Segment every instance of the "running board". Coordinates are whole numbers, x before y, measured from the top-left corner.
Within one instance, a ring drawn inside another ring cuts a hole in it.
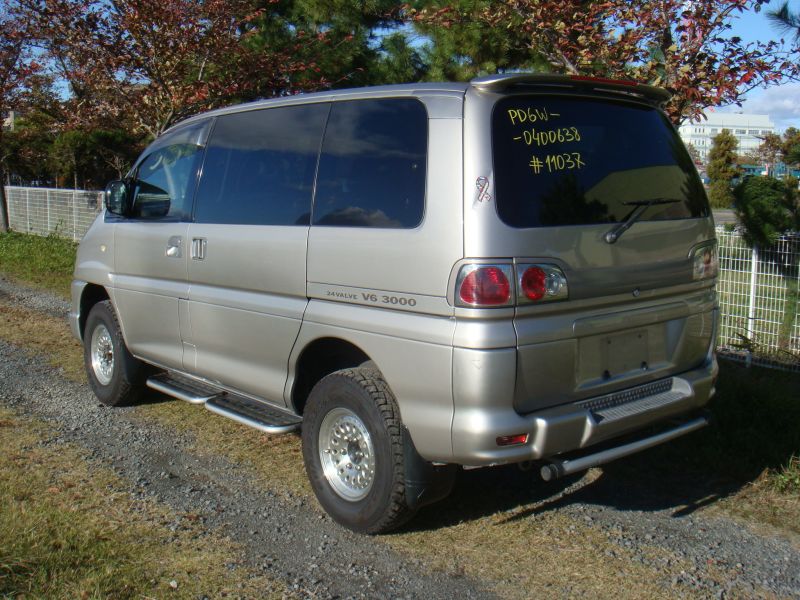
[[[195,405],[203,405],[212,412],[249,426],[266,433],[275,434],[289,433],[299,428],[302,420],[299,416],[266,403],[227,392],[206,383],[175,374],[166,373],[148,377],[147,386],[160,392]]]
[[[542,478],[546,481],[550,481],[581,471],[610,462],[617,459],[642,451],[685,435],[708,425],[708,418],[701,416],[676,427],[653,436],[595,453],[569,460],[550,459],[549,464],[542,465],[540,473]]]
[[[210,400],[222,394],[222,390],[192,379],[168,373],[156,375],[148,378],[146,382],[147,386],[160,392],[192,404],[204,404]]]
[[[302,421],[300,417],[267,404],[244,397],[225,394],[208,401],[204,406],[210,411],[266,433],[275,434],[289,433],[298,429]]]

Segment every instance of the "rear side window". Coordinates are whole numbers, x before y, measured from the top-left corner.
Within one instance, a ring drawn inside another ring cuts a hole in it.
[[[270,225],[309,225],[313,182],[323,130],[329,108],[327,104],[308,105],[272,108],[218,116],[209,142],[197,196],[195,221],[201,223]]]
[[[414,228],[422,221],[424,207],[427,149],[427,113],[422,103],[413,99],[378,99],[340,102],[333,103],[324,139],[314,205],[314,225],[324,225],[387,228]]]
[[[502,220],[508,225],[520,228],[624,222],[640,204],[655,200],[642,214],[641,221],[706,217],[709,211],[704,189],[694,166],[677,133],[662,113],[653,108],[626,103],[584,98],[552,96],[511,96],[499,100],[495,105],[492,118],[493,153],[497,210]]]
[[[142,160],[137,168],[133,183],[133,204],[131,216],[135,218],[181,220],[190,217],[192,197],[195,189],[197,172],[202,156],[203,146],[197,143],[208,123],[193,125],[168,134],[159,140],[154,150]]]

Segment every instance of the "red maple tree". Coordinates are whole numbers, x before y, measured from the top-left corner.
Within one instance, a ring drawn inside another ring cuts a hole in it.
[[[69,85],[70,122],[67,127],[91,127],[99,124],[129,122],[137,130],[155,137],[176,121],[196,112],[236,100],[292,93],[292,74],[309,69],[307,63],[297,57],[299,48],[314,44],[324,45],[324,34],[310,37],[296,30],[291,41],[269,49],[247,41],[256,31],[254,21],[267,16],[266,9],[257,9],[252,0],[31,0],[15,0],[16,9],[32,23],[33,36],[52,70]],[[320,76],[317,81],[305,79],[307,84],[324,82]]]

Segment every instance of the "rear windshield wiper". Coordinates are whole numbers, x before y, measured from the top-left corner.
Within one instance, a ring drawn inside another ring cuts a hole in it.
[[[634,224],[643,214],[650,207],[656,205],[670,204],[679,202],[682,200],[667,198],[656,198],[648,200],[622,202],[622,204],[628,206],[634,206],[635,208],[624,222],[618,224],[604,235],[604,239],[607,243],[612,244],[616,242],[622,234]]]

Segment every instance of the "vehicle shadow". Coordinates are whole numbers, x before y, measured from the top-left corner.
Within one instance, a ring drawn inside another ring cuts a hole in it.
[[[718,394],[709,406],[713,418],[711,426],[668,444],[605,465],[588,473],[582,473],[548,483],[541,480],[537,468],[522,473],[515,465],[460,472],[453,494],[444,501],[422,509],[408,527],[407,531],[433,529],[508,511],[508,522],[574,505],[594,505],[624,511],[665,511],[673,517],[685,516],[734,494],[757,479],[767,470],[779,470],[800,453],[800,375],[726,364],[721,375]]]

